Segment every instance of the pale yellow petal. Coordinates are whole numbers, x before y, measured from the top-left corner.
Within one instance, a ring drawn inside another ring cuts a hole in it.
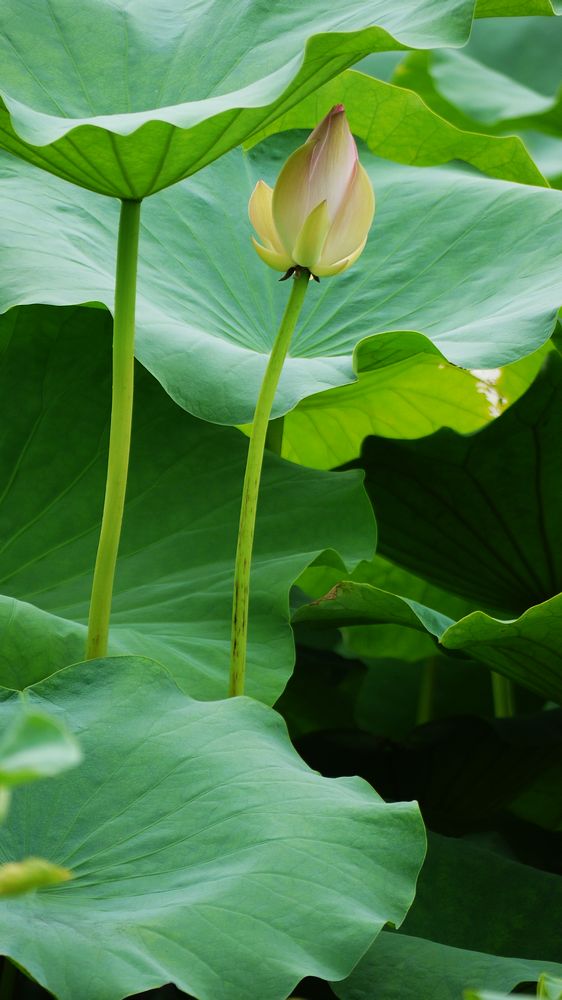
[[[318,125],[313,130],[308,137],[307,142],[314,142],[322,139],[328,127],[330,121],[333,116],[345,111],[345,108],[343,104],[338,104],[333,106]]]
[[[279,253],[283,253],[283,248],[273,220],[272,209],[272,202],[273,190],[263,180],[259,180],[256,185],[249,200],[248,209],[250,220],[255,230],[265,246]]]
[[[350,267],[358,258],[365,247],[367,238],[365,238],[352,254],[343,259],[330,264],[317,263],[315,273],[319,277],[324,277],[333,276],[342,272]]]
[[[292,259],[287,255],[262,246],[252,237],[253,244],[258,254],[263,261],[275,270],[284,272],[292,266]]]
[[[293,250],[293,260],[298,264],[314,272],[315,266],[320,259],[325,240],[330,228],[330,220],[326,201],[322,201],[309,214],[302,227]]]
[[[355,168],[358,158],[357,148],[349,127],[342,105],[336,105],[313,133],[308,142],[314,142],[314,153],[311,161],[309,175],[309,206],[312,207],[322,200],[327,200],[330,217],[334,220],[339,210],[355,172]]]
[[[361,164],[357,163],[355,174],[326,239],[322,255],[322,263],[328,264],[342,259],[350,255],[360,243],[365,240],[371,226],[375,209],[375,202],[373,189],[369,176]]]
[[[273,191],[272,204],[273,220],[284,250],[292,256],[292,252],[302,227],[311,210],[318,202],[309,207],[309,170],[314,148],[313,144],[305,144],[297,149],[288,159],[281,170]]]

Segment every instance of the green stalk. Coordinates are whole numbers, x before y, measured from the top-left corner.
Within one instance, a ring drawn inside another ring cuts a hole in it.
[[[508,678],[491,671],[492,690],[494,710],[494,714],[496,718],[514,717],[515,713],[515,701],[513,684]]]
[[[109,625],[116,563],[121,531],[125,498],[130,447],[133,403],[136,284],[141,201],[123,200],[121,206],[117,254],[113,342],[113,371],[112,404],[108,464],[105,497],[100,535],[94,572],[89,618],[86,658],[90,659],[107,655]]]
[[[309,282],[309,271],[300,271],[293,277],[291,292],[267,366],[256,406],[250,440],[243,488],[235,568],[231,641],[230,696],[240,695],[244,692],[248,623],[250,575],[258,496],[265,444],[272,406],[285,359],[304,299]]]

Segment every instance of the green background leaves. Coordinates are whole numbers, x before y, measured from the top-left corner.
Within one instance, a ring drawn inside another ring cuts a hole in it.
[[[2,434],[0,441],[3,489],[0,510],[0,590],[8,597],[37,605],[41,611],[3,599],[6,638],[0,656],[4,685],[30,684],[58,667],[83,658],[84,632],[103,495],[109,413],[111,324],[108,314],[96,309],[33,309],[12,310],[0,323]],[[247,440],[238,432],[196,421],[176,406],[148,374],[139,368],[129,485],[113,608],[111,650],[147,654],[166,664],[186,691],[203,698],[223,697],[227,692],[233,564]],[[281,693],[293,666],[293,641],[288,619],[288,591],[295,578],[324,548],[334,548],[353,564],[373,551],[376,526],[358,473],[336,475],[299,469],[271,456],[266,459],[258,517],[250,615],[248,693],[271,703]]]
[[[558,517],[562,364],[556,354],[524,398],[494,420],[534,377],[562,300],[561,194],[545,187],[542,173],[557,182],[557,18],[511,24],[482,20],[464,54],[444,51],[468,39],[473,4],[467,0],[344,1],[336,9],[320,0],[304,6],[150,3],[7,0],[0,17],[0,144],[29,163],[2,154],[0,165],[0,396],[4,410],[0,435],[0,679],[16,688],[41,679],[24,697],[28,722],[47,710],[76,733],[87,754],[80,768],[18,790],[0,851],[8,863],[28,851],[73,870],[74,879],[0,904],[0,934],[8,952],[62,1000],[105,1000],[171,982],[202,1000],[284,1000],[303,975],[331,979],[341,1000],[459,1000],[464,988],[505,991],[562,961],[551,910],[560,896],[558,811],[551,804],[560,776],[559,713],[543,702],[562,698]],[[252,252],[245,206],[258,177],[271,182],[303,135],[274,136],[247,153],[232,148],[276,130],[306,126],[344,99],[378,198],[376,224],[360,263],[341,279],[312,287],[280,388],[274,415],[285,414],[283,456],[323,470],[351,461],[353,471],[316,472],[267,455],[252,583],[249,693],[268,703],[278,698],[291,674],[294,656],[288,593],[294,581],[295,629],[302,643],[295,678],[279,703],[305,760],[324,773],[363,773],[395,805],[387,805],[359,779],[326,780],[295,756],[276,713],[247,699],[206,703],[226,692],[233,560],[246,441],[231,425],[248,424],[287,292]],[[132,465],[115,599],[111,652],[134,654],[50,672],[82,657],[107,445],[111,322],[117,205],[92,193],[131,197],[157,193],[143,207],[138,315],[138,369]],[[517,719],[490,720],[489,669],[519,682]],[[409,906],[423,852],[423,831],[413,797],[419,797],[428,827],[458,836],[433,838],[416,901],[403,928],[374,937],[387,921],[399,925]],[[479,15],[556,12],[550,0],[478,0]],[[392,84],[344,69],[371,51],[362,68],[385,75],[408,45],[440,51],[406,53]],[[364,466],[386,557],[372,560],[376,526],[360,482]],[[22,697],[3,689],[0,710],[7,724],[21,709]],[[469,372],[515,362],[516,371]],[[383,66],[375,53],[395,49]]]

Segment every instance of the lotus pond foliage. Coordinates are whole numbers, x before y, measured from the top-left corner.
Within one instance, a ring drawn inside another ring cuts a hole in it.
[[[562,251],[561,4],[553,0],[312,0],[304,4],[173,0],[3,0],[0,23],[0,1000],[174,1000],[505,1000],[510,995],[562,998],[562,581],[561,577]]]

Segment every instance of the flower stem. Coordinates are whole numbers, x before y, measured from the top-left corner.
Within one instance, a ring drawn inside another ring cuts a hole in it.
[[[231,643],[230,696],[240,695],[244,693],[248,624],[250,576],[257,505],[264,451],[270,415],[281,372],[309,282],[309,272],[303,270],[293,277],[291,292],[267,366],[256,406],[250,440],[243,488],[235,567]]]
[[[494,714],[496,718],[502,718],[513,717],[515,714],[515,702],[513,685],[511,681],[503,676],[492,671],[491,673],[492,691],[494,710]]]
[[[113,342],[113,371],[112,404],[108,463],[105,496],[100,535],[95,566],[89,616],[86,658],[90,659],[103,656],[107,654],[109,626],[115,570],[123,517],[130,447],[133,402],[135,314],[137,265],[141,201],[123,200],[121,206],[117,254]]]

